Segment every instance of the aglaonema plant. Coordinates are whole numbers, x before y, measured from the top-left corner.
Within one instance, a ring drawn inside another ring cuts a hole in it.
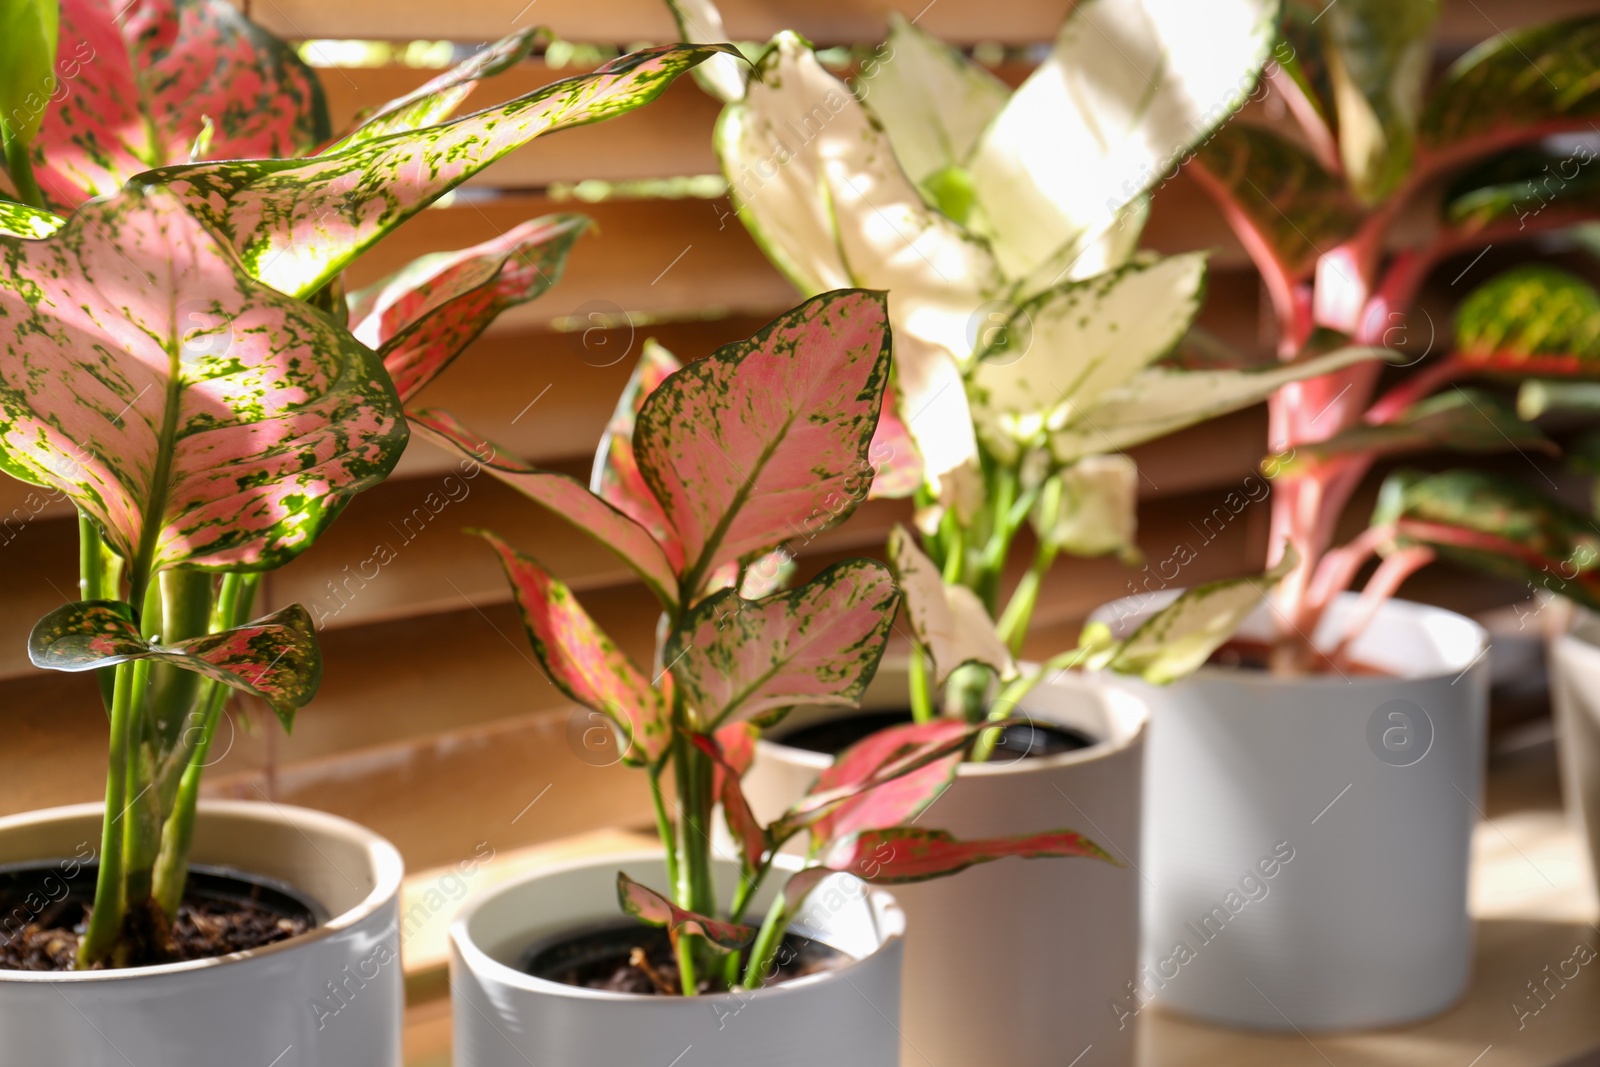
[[[260,574],[302,553],[355,494],[388,474],[408,439],[401,408],[503,311],[552,285],[585,221],[574,215],[534,220],[475,248],[427,257],[345,300],[341,271],[405,220],[506,153],[542,134],[623,113],[650,101],[676,76],[724,47],[652,48],[481,112],[452,117],[477,82],[525,58],[538,31],[510,36],[402,98],[371,111],[333,140],[315,72],[223,0],[68,0],[61,4],[8,4],[0,94],[7,199],[0,206],[0,469],[62,493],[79,508],[80,600],[46,615],[30,637],[30,658],[41,668],[98,672],[112,733],[96,899],[76,952],[79,967],[159,962],[171,951],[167,934],[182,902],[201,779],[229,687],[266,699],[286,727],[315,692],[321,669],[311,617],[298,605],[250,622]]]
[[[795,704],[855,705],[878,665],[900,598],[887,567],[863,558],[835,564],[793,591],[771,592],[777,548],[820,514],[842,522],[876,475],[868,456],[889,375],[890,327],[883,293],[842,289],[818,295],[745,340],[684,366],[659,346],[647,345],[598,450],[590,488],[566,475],[525,465],[440,412],[417,412],[414,430],[484,469],[592,537],[630,567],[653,593],[662,610],[655,659],[647,670],[634,664],[585,612],[573,592],[534,558],[483,532],[503,563],[536,655],[550,681],[578,703],[612,718],[623,739],[624,759],[648,773],[670,884],[659,891],[619,876],[619,901],[626,914],[670,930],[678,964],[677,981],[662,992],[697,992],[761,986],[789,924],[810,891],[829,875],[844,871],[876,885],[930,878],[1004,856],[1108,856],[1073,830],[985,841],[960,841],[941,831],[907,825],[937,796],[982,728],[951,719],[876,734],[843,754],[802,800],[765,827],[754,818],[739,786],[760,732]],[[719,801],[738,852],[739,879],[731,900],[718,901],[713,884],[711,819]],[[747,913],[786,841],[808,834],[805,867],[792,875],[758,923]]]
[[[1473,470],[1427,476],[1403,471],[1385,488],[1369,529],[1345,545],[1335,545],[1336,524],[1375,461],[1409,451],[1440,448],[1471,452],[1551,450],[1551,443],[1495,390],[1462,382],[1595,376],[1592,291],[1570,275],[1543,267],[1522,267],[1473,288],[1446,324],[1418,314],[1419,293],[1438,265],[1449,257],[1545,236],[1596,217],[1595,147],[1561,134],[1591,134],[1600,99],[1592,74],[1600,57],[1600,16],[1589,15],[1496,35],[1429,80],[1437,0],[1359,1],[1326,9],[1292,2],[1286,11],[1282,49],[1292,57],[1272,77],[1297,130],[1234,123],[1202,148],[1189,170],[1213,197],[1255,262],[1273,304],[1281,358],[1346,342],[1387,346],[1412,355],[1404,376],[1384,388],[1377,365],[1361,365],[1285,387],[1271,398],[1274,541],[1298,548],[1299,560],[1276,593],[1276,668],[1294,673],[1324,666],[1310,641],[1326,611],[1375,554],[1381,557],[1333,655],[1335,662],[1403,580],[1439,555],[1519,575],[1540,589],[1555,580],[1580,597],[1592,598],[1594,554],[1575,550],[1589,542],[1588,520],[1521,480]],[[1453,287],[1477,264],[1473,259],[1450,281]]]
[[[910,704],[918,722],[943,712],[970,721],[1007,716],[1030,687],[1058,667],[1089,662],[1087,646],[1055,658],[1041,671],[1016,664],[1047,574],[1061,553],[1133,557],[1138,473],[1123,449],[1259,401],[1282,384],[1372,358],[1373,350],[1350,347],[1279,365],[1257,366],[1192,328],[1205,291],[1206,255],[1157,256],[1137,251],[1151,192],[1249,97],[1273,45],[1277,0],[1238,0],[1201,6],[1157,0],[1093,0],[1074,9],[1044,61],[1014,93],[969,57],[893,15],[888,40],[860,65],[852,85],[827,72],[804,39],[790,32],[776,37],[748,76],[729,62],[701,68],[701,83],[726,102],[715,142],[738,214],[770,259],[804,292],[871,283],[894,293],[894,419],[885,419],[879,450],[899,453],[912,476],[880,481],[873,494],[914,491],[921,537],[897,530],[889,546],[919,649],[911,661]],[[682,32],[693,40],[720,36],[721,20],[712,4],[673,0]],[[1141,655],[1147,676],[1169,679],[1194,657],[1168,617],[1155,627],[1185,652],[1164,663]],[[1195,597],[1233,604],[1232,589],[1254,590],[1282,575],[1281,571],[1196,590]],[[1031,526],[1036,546],[1026,571],[1004,597],[1013,547]],[[1178,610],[1184,619],[1239,619],[1237,610],[1196,614],[1193,597]]]

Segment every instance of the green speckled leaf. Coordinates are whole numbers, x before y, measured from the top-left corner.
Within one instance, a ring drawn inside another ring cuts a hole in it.
[[[1306,464],[1334,456],[1358,453],[1370,457],[1430,449],[1446,449],[1478,454],[1513,450],[1557,453],[1557,447],[1536,427],[1525,421],[1498,394],[1485,390],[1458,387],[1420,401],[1394,421],[1377,425],[1362,423],[1322,441],[1297,444],[1292,459],[1274,458],[1274,477],[1303,475]]]
[[[1361,218],[1360,209],[1339,179],[1325,171],[1308,152],[1270,130],[1237,121],[1223,128],[1196,152],[1200,181],[1219,202],[1229,221],[1258,257],[1265,252],[1288,279],[1304,277],[1321,254],[1329,251],[1353,233]]]
[[[622,911],[646,924],[670,929],[674,935],[693,934],[703,936],[714,945],[726,951],[734,951],[742,948],[754,940],[757,932],[754,927],[722,921],[682,909],[666,897],[636,882],[620,871],[618,877],[618,899]]]
[[[1423,145],[1441,151],[1459,147],[1462,141],[1485,146],[1482,150],[1531,140],[1562,129],[1584,130],[1600,113],[1600,81],[1594,74],[1600,66],[1600,15],[1591,15],[1495,34],[1456,62],[1429,94],[1418,132]]]
[[[1474,367],[1497,372],[1566,376],[1600,376],[1600,293],[1576,275],[1551,267],[1529,264],[1506,272],[1477,287],[1459,306],[1456,317],[1456,344],[1459,357]]]
[[[432,202],[494,162],[539,136],[621,115],[653,101],[678,75],[731,46],[654,47],[621,57],[591,72],[551,83],[505,103],[420,130],[402,130],[309,158],[235,161],[166,168],[140,176],[143,181],[169,184],[193,211],[236,244],[247,270],[260,280],[292,296],[306,296],[317,291],[360,254]]]
[[[731,589],[712,595],[689,610],[663,647],[662,656],[680,690],[709,730],[731,717],[748,718],[799,704],[854,706],[876,671],[900,598],[887,568],[872,560],[851,560],[831,566],[799,589],[749,601]]]
[[[1230,639],[1248,615],[1263,603],[1269,590],[1298,565],[1298,555],[1292,545],[1286,545],[1283,558],[1263,575],[1213,581],[1185,591],[1141,623],[1132,633],[1119,641],[1106,624],[1096,621],[1085,628],[1079,644],[1088,651],[1085,668],[1140,676],[1155,684],[1168,684],[1200,668],[1217,648]]]
[[[1536,232],[1600,217],[1600,164],[1596,164],[1597,151],[1580,142],[1569,153],[1527,148],[1510,152],[1466,174],[1453,183],[1443,202],[1443,216],[1448,225],[1468,235],[1498,224],[1515,237],[1531,236]]]
[[[102,528],[108,543],[141,576],[178,564],[207,569],[266,570],[306,549],[354,494],[382,480],[396,463],[408,437],[397,397],[376,356],[320,312],[250,280],[216,238],[165,191],[157,190],[87,203],[54,236],[38,241],[0,237],[0,469],[35,484],[57,487]]]
[[[393,133],[419,129],[436,124],[448,118],[473,91],[481,79],[501,74],[525,59],[541,36],[548,36],[542,27],[533,27],[510,35],[490,45],[409,93],[364,112],[356,117],[350,128],[329,150],[343,149]]]
[[[133,660],[153,660],[207,677],[265,700],[272,706],[286,729],[292,728],[295,711],[313,699],[320,682],[322,665],[311,619],[305,608],[297,604],[233,629],[167,644],[143,638],[137,626],[126,616],[127,606],[114,601],[84,601],[63,606],[42,617],[29,636],[29,658],[36,667],[71,672],[94,670]]]
[[[64,224],[64,220],[49,212],[0,198],[0,235],[36,239],[50,236]]]

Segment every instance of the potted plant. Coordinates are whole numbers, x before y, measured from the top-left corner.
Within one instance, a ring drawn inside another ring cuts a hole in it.
[[[649,670],[637,668],[585,612],[569,587],[491,533],[482,534],[501,556],[541,668],[570,698],[615,722],[625,759],[648,773],[664,852],[583,862],[533,874],[470,904],[451,929],[456,1062],[477,1067],[526,1061],[606,1065],[693,1050],[700,1063],[742,1065],[770,1055],[773,1042],[803,1042],[807,1056],[863,1067],[897,1059],[901,917],[889,898],[829,879],[842,872],[873,886],[926,879],[1005,856],[1110,858],[1076,832],[1063,830],[972,841],[908,823],[930,805],[982,728],[955,721],[907,725],[861,742],[776,820],[757,820],[740,788],[761,730],[797,703],[853,704],[873,677],[900,599],[886,566],[859,558],[835,564],[792,591],[770,592],[775,550],[824,506],[831,522],[846,518],[875,474],[868,455],[888,378],[890,332],[884,294],[843,289],[813,298],[750,337],[683,367],[659,346],[647,346],[598,452],[591,490],[567,476],[525,465],[438,412],[417,412],[413,427],[583,529],[631,567],[661,604],[656,656]],[[730,855],[713,857],[712,809],[720,801],[735,846]],[[810,841],[801,859],[780,857],[784,845],[802,834]],[[606,903],[612,887],[626,917]]]
[[[142,3],[119,10],[81,1],[8,5],[0,97],[7,199],[0,203],[0,459],[7,474],[56,490],[80,509],[80,597],[45,616],[29,637],[32,662],[47,669],[96,672],[111,727],[106,801],[0,819],[4,935],[0,948],[0,1012],[10,1051],[24,1061],[226,1063],[243,1047],[317,1064],[397,1063],[401,998],[397,913],[401,860],[390,844],[343,819],[268,803],[200,803],[199,791],[216,723],[230,689],[263,698],[287,727],[315,693],[321,670],[312,618],[299,604],[253,620],[259,576],[302,552],[354,496],[389,473],[408,440],[401,406],[503,307],[541,291],[582,225],[571,219],[540,220],[493,244],[418,265],[354,302],[356,337],[336,278],[342,267],[408,216],[524,139],[636,106],[714,48],[656,49],[516,101],[514,123],[495,110],[447,119],[475,80],[525,53],[532,39],[519,34],[368,117],[316,155],[146,169],[167,159],[219,153],[312,152],[328,130],[314,76],[292,53],[221,2]],[[436,162],[451,159],[419,184],[397,164]],[[252,184],[264,172],[292,177],[276,189]]]
[[[1569,340],[1550,316],[1571,293],[1531,275],[1492,278],[1458,306],[1454,330],[1430,329],[1417,304],[1421,286],[1444,258],[1555,231],[1593,216],[1591,149],[1548,138],[1590,126],[1599,22],[1593,15],[1503,34],[1481,44],[1430,81],[1436,2],[1287,6],[1283,61],[1271,80],[1298,130],[1234,123],[1204,145],[1190,166],[1253,257],[1272,301],[1282,359],[1350,342],[1411,353],[1410,368],[1386,383],[1373,363],[1284,387],[1271,399],[1273,544],[1296,549],[1299,560],[1224,663],[1147,698],[1155,702],[1147,778],[1145,966],[1130,1011],[1153,999],[1214,1021],[1270,1028],[1343,1028],[1396,1023],[1444,1010],[1466,988],[1472,959],[1467,887],[1470,835],[1479,812],[1486,719],[1486,634],[1467,618],[1391,598],[1405,578],[1437,557],[1473,561],[1544,584],[1548,572],[1580,586],[1593,560],[1572,554],[1591,535],[1530,505],[1529,476],[1501,480],[1473,470],[1426,477],[1400,471],[1383,489],[1369,529],[1336,548],[1338,522],[1375,461],[1422,448],[1527,453],[1551,447],[1497,392],[1459,380],[1584,372],[1576,351],[1552,359],[1544,341]],[[1160,601],[1151,595],[1105,608],[1110,629],[1126,634]],[[1380,560],[1358,595],[1345,592],[1375,555]]]
[[[775,264],[806,293],[852,280],[890,289],[895,326],[893,421],[886,415],[875,451],[889,462],[872,494],[915,493],[918,533],[896,529],[888,553],[905,597],[913,653],[882,671],[858,713],[832,707],[803,708],[760,744],[746,790],[757,815],[774,816],[812,783],[844,745],[892,722],[1027,717],[1028,727],[986,734],[939,803],[940,815],[964,833],[1018,833],[1042,828],[1061,812],[1095,825],[1102,844],[1131,860],[1138,854],[1144,713],[1123,694],[1064,670],[1085,663],[1086,649],[1067,650],[1043,665],[1017,663],[1047,574],[1061,553],[1133,557],[1138,473],[1121,449],[1260,400],[1280,384],[1370,358],[1371,350],[1324,351],[1303,362],[1256,367],[1191,328],[1206,285],[1204,254],[1158,257],[1136,252],[1150,191],[1250,95],[1272,45],[1276,3],[1179,4],[1099,0],[1068,17],[1049,55],[1014,93],[965,55],[893,15],[887,41],[861,62],[850,86],[826,70],[797,34],[776,37],[747,81],[736,66],[703,67],[701,82],[727,102],[715,140],[738,215]],[[1118,1008],[1138,970],[1138,878],[1133,869],[1044,862],[1000,865],[896,892],[909,918],[905,1055],[942,1063],[1058,1064],[1084,1051],[1084,1065],[1133,1062],[1133,1028]],[[709,41],[723,32],[714,7],[674,2],[684,37]],[[1197,591],[1209,606],[1271,580],[1271,575]],[[1175,672],[1184,642],[1175,630],[1156,656]],[[1009,923],[981,921],[996,898],[1016,903]],[[1020,579],[1008,565],[1031,529],[1034,543]],[[1104,47],[1106,36],[1135,43],[1120,51]]]

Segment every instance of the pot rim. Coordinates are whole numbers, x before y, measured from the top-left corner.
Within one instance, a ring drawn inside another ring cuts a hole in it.
[[[473,896],[449,927],[449,938],[453,949],[468,969],[500,984],[543,996],[622,1004],[685,1005],[692,1007],[708,1003],[736,1002],[744,1004],[757,999],[769,1000],[797,994],[829,981],[846,979],[853,969],[877,957],[904,936],[903,929],[889,929],[872,953],[855,958],[839,969],[806,976],[774,986],[767,986],[751,991],[672,997],[591,989],[561,983],[527,974],[490,957],[471,937],[468,927],[481,907],[530,883],[592,867],[664,862],[664,852],[654,849],[642,849],[567,860],[545,866]],[[868,896],[887,901],[898,911],[891,895],[876,889],[867,889]],[[780,856],[776,864],[794,866],[792,858]]]
[[[1079,764],[1084,764],[1117,755],[1143,743],[1150,719],[1149,705],[1131,689],[1108,686],[1080,672],[1062,672],[1063,677],[1041,681],[1035,691],[1046,686],[1068,686],[1078,688],[1099,701],[1108,718],[1128,717],[1134,725],[1122,736],[1107,736],[1084,748],[1031,759],[1019,758],[1006,763],[973,763],[965,760],[957,766],[957,777],[988,777],[1043,773]],[[756,741],[758,751],[819,772],[831,766],[834,758],[826,753],[800,748],[763,736]],[[1025,697],[1020,712],[1028,718],[1050,722],[1059,721],[1035,707],[1029,708]],[[902,667],[909,659],[897,658],[883,665],[891,669]],[[864,708],[839,708],[840,712],[870,711]],[[1030,661],[1019,665],[1026,668],[1040,666]]]
[[[0,970],[0,982],[62,983],[131,981],[239,964],[293,950],[329,938],[367,919],[399,892],[404,873],[403,860],[397,848],[385,838],[352,820],[312,809],[268,801],[202,799],[197,807],[199,816],[218,816],[257,820],[271,812],[270,821],[290,823],[316,849],[312,834],[344,838],[360,844],[374,873],[374,887],[361,902],[307,932],[279,942],[221,956],[145,967],[78,971],[36,971]],[[37,810],[0,817],[0,836],[15,828],[104,813],[104,803],[89,802]]]
[[[1376,689],[1380,687],[1435,682],[1448,679],[1457,680],[1476,670],[1487,670],[1487,654],[1491,648],[1489,631],[1474,619],[1446,608],[1398,598],[1392,598],[1379,607],[1378,616],[1399,614],[1414,626],[1428,617],[1451,620],[1452,625],[1465,625],[1472,636],[1472,656],[1458,667],[1425,673],[1386,675],[1320,673],[1289,677],[1278,676],[1264,671],[1252,671],[1237,667],[1206,665],[1172,684],[1189,684],[1195,682],[1225,682],[1263,688],[1331,687]],[[1105,621],[1104,614],[1115,605],[1142,599],[1136,595],[1108,602],[1095,610],[1089,619]],[[1157,599],[1150,593],[1151,598],[1135,616],[1147,615],[1163,606],[1168,598]],[[1336,603],[1352,606],[1360,594],[1347,592],[1339,594]],[[1141,683],[1139,678],[1116,676],[1118,683]],[[1175,597],[1182,589],[1162,590]],[[1263,609],[1275,611],[1264,601]]]

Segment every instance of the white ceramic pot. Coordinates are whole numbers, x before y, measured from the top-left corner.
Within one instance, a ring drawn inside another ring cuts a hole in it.
[[[1567,810],[1587,840],[1595,883],[1600,885],[1600,616],[1581,611],[1571,631],[1556,637],[1551,646],[1552,692],[1559,733],[1559,748]]]
[[[815,889],[791,927],[854,958],[843,968],[748,992],[686,998],[625,994],[581,988],[531,976],[517,966],[535,942],[622,919],[615,896],[618,870],[648,886],[665,886],[665,868],[659,853],[635,853],[558,865],[498,888],[469,903],[450,929],[454,1067],[733,1067],[890,1067],[897,1062],[903,919],[892,898],[841,875]],[[757,896],[751,914],[761,916],[784,881],[773,873]],[[720,900],[730,898],[737,872],[732,864],[718,863],[716,873]]]
[[[1352,648],[1354,659],[1389,674],[1334,674],[1288,679],[1253,671],[1209,667],[1165,689],[1125,680],[1152,707],[1145,786],[1143,962],[1135,1008],[1150,1000],[1213,1022],[1276,1030],[1346,1029],[1393,1024],[1438,1013],[1457,1000],[1470,979],[1472,927],[1466,904],[1470,840],[1480,806],[1487,714],[1486,633],[1475,622],[1442,609],[1390,601]],[[1124,632],[1161,601],[1120,601],[1096,613]],[[1329,611],[1315,639],[1329,648],[1341,634],[1355,598],[1347,595]],[[1270,640],[1273,618],[1265,604],[1240,631],[1246,639]]]
[[[78,972],[0,972],[0,1066],[15,1067],[70,1063],[74,1067],[217,1067],[221,1064],[257,1064],[275,1067],[398,1067],[404,991],[397,920],[403,864],[393,845],[348,820],[306,809],[255,802],[201,801],[191,856],[194,864],[230,868],[290,885],[319,903],[332,918],[302,936],[226,957],[133,969]],[[70,860],[90,857],[100,844],[103,805],[83,804],[0,818],[0,865],[60,859],[62,876],[93,877]]]
[[[1036,687],[1021,710],[1040,721],[1072,727],[1100,740],[1091,747],[1047,757],[961,766],[954,782],[917,822],[968,838],[1037,832],[1068,827],[1082,831],[1124,862],[1123,868],[1085,859],[1010,859],[977,866],[948,878],[893,887],[907,920],[901,1063],[918,1067],[967,1067],[990,1063],[1016,1067],[1126,1067],[1133,1062],[1135,1026],[1117,1011],[1138,966],[1140,785],[1146,715],[1142,703],[1132,695],[1087,684],[1075,674]],[[832,758],[764,739],[743,785],[757,817],[768,822],[807,790]],[[904,660],[884,665],[865,694],[863,710],[907,707],[907,675]],[[839,708],[798,708],[782,725],[790,729],[843,714]]]

